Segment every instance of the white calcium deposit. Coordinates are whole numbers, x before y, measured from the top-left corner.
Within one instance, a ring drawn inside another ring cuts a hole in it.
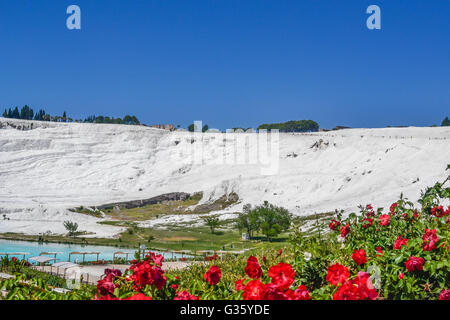
[[[36,234],[47,232],[62,234],[66,232],[63,226],[65,220],[76,221],[82,230],[94,233],[95,237],[113,237],[123,229],[96,223],[101,219],[67,211],[74,206],[92,206],[115,202],[148,198],[170,192],[204,192],[203,203],[233,192],[239,195],[240,203],[219,212],[227,220],[246,203],[261,204],[264,200],[288,208],[294,215],[306,215],[338,209],[349,211],[356,210],[359,204],[372,204],[385,207],[396,201],[401,193],[415,202],[423,189],[446,178],[445,170],[450,161],[450,127],[358,129],[302,134],[280,134],[278,149],[278,168],[274,175],[261,175],[261,164],[255,163],[219,162],[220,157],[232,154],[246,154],[248,145],[233,145],[233,134],[211,133],[193,135],[187,132],[173,132],[141,126],[97,124],[57,123],[15,120],[0,118],[0,233],[9,232]],[[186,216],[163,216],[143,224],[153,226],[199,219],[198,215]]]

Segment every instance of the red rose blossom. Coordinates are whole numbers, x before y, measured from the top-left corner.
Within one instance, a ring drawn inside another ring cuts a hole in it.
[[[240,291],[245,289],[245,285],[243,285],[243,281],[241,278],[239,281],[238,279],[235,283],[236,291]]]
[[[375,288],[374,288],[370,278],[370,274],[366,272],[359,272],[357,276],[354,281],[354,282],[357,286],[359,291],[359,299],[362,300],[375,300],[378,296],[378,294]]]
[[[246,300],[262,300],[262,293],[264,286],[264,284],[259,280],[251,280],[245,287],[243,295],[243,299]]]
[[[122,272],[120,270],[116,269],[112,269],[106,268],[104,271],[104,273],[107,277],[107,275],[111,274],[115,277],[119,277],[122,276]]]
[[[446,289],[448,290],[443,290],[440,295],[439,298],[441,300],[450,300],[450,289]]]
[[[261,277],[263,273],[261,268],[256,257],[252,256],[248,258],[247,265],[245,269],[245,272],[250,278],[257,279]]]
[[[310,300],[310,294],[305,285],[300,285],[296,290],[292,291],[293,290],[288,290],[287,294],[289,295],[291,301],[292,300]]]
[[[380,218],[380,225],[383,226],[389,225],[390,220],[390,216],[388,215],[381,215]]]
[[[444,213],[444,216],[446,216],[450,215],[450,204],[447,209]]]
[[[370,275],[365,272],[360,272],[354,281],[350,280],[341,285],[337,291],[333,296],[333,300],[374,300],[379,296],[372,284],[370,280]]]
[[[399,278],[403,280],[404,278],[404,273],[400,273],[399,276]]]
[[[333,265],[328,268],[328,272],[326,278],[327,281],[336,286],[341,283],[344,283],[348,278],[350,274],[349,273],[348,268],[338,263]]]
[[[152,300],[152,298],[142,293],[137,293],[139,294],[136,294],[128,298],[122,300]]]
[[[294,281],[295,276],[295,272],[290,265],[282,262],[277,265],[270,268],[268,272],[268,276],[272,278],[272,283],[278,287],[282,289],[287,289],[291,286]]]
[[[396,215],[395,214],[398,209],[397,210],[398,204],[396,201],[395,203],[393,203],[390,207],[390,212],[392,215]]]
[[[262,300],[288,300],[289,296],[278,286],[272,283],[271,283],[264,285],[264,286],[262,290]]]
[[[174,299],[172,300],[199,300],[199,297],[194,295],[192,295],[186,290],[184,291],[178,292]]]
[[[154,263],[152,259],[147,259],[134,265],[130,267],[130,270],[133,270],[133,274],[131,275],[131,279],[134,280],[136,287],[139,288],[145,287],[147,285],[154,285],[159,291],[165,286],[166,282],[166,278],[164,275],[164,270],[161,269],[161,267],[151,263]]]
[[[352,258],[357,265],[365,264],[367,261],[365,250],[361,249],[362,250],[355,250],[352,255]]]
[[[422,239],[423,239],[423,250],[427,251],[431,251],[436,248],[435,245],[439,240],[439,239],[436,234],[436,229],[431,230],[427,229],[426,229]]]
[[[215,265],[213,266],[211,266],[209,270],[204,274],[204,279],[209,283],[214,286],[215,285],[220,281],[221,275],[221,271],[219,267]]]
[[[394,244],[393,249],[396,250],[400,250],[402,245],[406,246],[408,241],[408,239],[404,238],[403,239],[401,234],[395,241]]]
[[[115,288],[117,287],[113,282],[116,276],[112,273],[108,273],[103,279],[98,281],[97,284],[98,293],[104,296],[109,294],[113,294]]]
[[[383,256],[383,252],[381,247],[376,247],[377,255],[378,256],[380,257]]]
[[[340,232],[341,232],[340,234],[342,238],[345,238],[346,237],[349,232],[350,234],[350,226],[351,225],[347,224],[346,225],[341,227]]]
[[[348,281],[341,285],[338,290],[333,296],[333,300],[359,300],[359,292],[358,288],[354,285],[352,281]]]
[[[435,207],[431,208],[431,214],[437,217],[443,217],[445,215],[443,206],[433,206]]]
[[[341,223],[339,221],[332,219],[330,225],[329,223],[329,228],[334,231]]]
[[[423,270],[424,259],[423,258],[411,256],[405,263],[406,269],[407,267],[408,272],[412,272],[416,270],[421,271]]]

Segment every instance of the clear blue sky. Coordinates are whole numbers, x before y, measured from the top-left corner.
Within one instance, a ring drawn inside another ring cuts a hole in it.
[[[0,0],[0,109],[28,104],[35,109],[44,108],[51,114],[61,114],[64,110],[74,118],[86,117],[90,114],[116,116],[134,114],[144,123],[170,123],[186,126],[194,120],[202,120],[214,128],[255,127],[262,123],[306,119],[314,119],[325,129],[339,124],[355,127],[383,127],[389,125],[439,125],[444,117],[450,114],[450,0],[392,0],[386,1],[338,0],[185,0],[109,1],[95,0]],[[82,13],[82,31],[71,31],[66,28],[66,8],[72,4],[80,5]],[[366,29],[366,8],[372,4],[380,5],[382,14],[382,30]]]

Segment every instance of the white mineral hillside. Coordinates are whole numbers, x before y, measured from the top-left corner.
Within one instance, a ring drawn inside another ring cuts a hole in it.
[[[64,233],[63,220],[77,221],[82,229],[101,237],[112,237],[121,230],[115,227],[97,224],[97,218],[70,212],[66,209],[76,206],[93,206],[107,203],[148,198],[170,192],[205,192],[202,202],[234,192],[239,195],[241,203],[220,212],[224,218],[241,209],[244,203],[259,204],[265,200],[287,208],[296,215],[305,215],[337,209],[355,210],[359,204],[372,204],[385,207],[397,199],[401,192],[411,200],[417,200],[421,190],[444,179],[446,166],[450,161],[450,127],[416,128],[351,129],[313,134],[279,134],[279,167],[274,175],[261,175],[261,165],[250,162],[251,155],[246,157],[247,164],[232,163],[220,164],[220,155],[245,154],[247,145],[235,146],[232,141],[237,134],[227,136],[219,133],[205,133],[194,137],[188,132],[172,132],[140,126],[93,124],[73,124],[15,120],[0,118],[0,233],[9,232],[36,234],[45,232]],[[178,221],[174,217],[166,216],[152,224]],[[199,148],[203,148],[203,157],[198,157]],[[183,216],[178,219],[187,220],[195,218]]]

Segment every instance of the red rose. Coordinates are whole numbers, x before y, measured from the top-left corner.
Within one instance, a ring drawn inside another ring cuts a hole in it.
[[[343,283],[347,280],[349,276],[349,272],[347,267],[344,266],[337,263],[333,265],[328,268],[328,272],[326,278],[327,281],[336,286],[341,283]]]
[[[147,296],[146,295],[142,293],[137,293],[139,294],[136,294],[131,297],[124,299],[122,300],[152,300],[152,298]]]
[[[262,292],[264,287],[263,283],[259,280],[251,280],[245,287],[243,295],[243,299],[246,300],[262,300]]]
[[[362,249],[360,250],[355,250],[352,255],[352,258],[357,265],[365,264],[367,261],[366,254],[364,250]]]
[[[403,239],[401,234],[395,241],[394,244],[393,249],[396,250],[400,250],[402,245],[406,246],[408,241],[408,239],[404,238]]]
[[[243,280],[239,279],[241,280],[237,280],[235,283],[236,291],[240,291],[245,289],[245,286],[243,284]]]
[[[353,281],[348,281],[343,284],[337,291],[333,296],[333,300],[374,300],[379,296],[372,284],[370,280],[370,275],[365,272],[359,272],[357,278]]]
[[[439,298],[441,300],[450,300],[450,289],[446,289],[448,290],[443,290],[440,295]]]
[[[383,252],[381,247],[376,247],[377,255],[377,256],[381,256],[379,257],[383,256]]]
[[[286,294],[284,292],[280,287],[274,284],[271,283],[269,284],[264,285],[262,292],[262,299],[265,300],[288,300],[289,296]]]
[[[177,296],[173,299],[176,300],[199,300],[199,297],[194,295],[188,294],[190,293],[187,290],[177,293]]]
[[[329,228],[334,231],[336,228],[337,227],[341,224],[339,221],[333,219],[329,225]]]
[[[301,285],[295,291],[289,290],[288,290],[287,294],[288,294],[291,300],[310,300],[310,294],[305,285]]]
[[[135,283],[138,288],[143,287],[147,285],[154,285],[159,291],[165,286],[166,282],[166,278],[163,274],[165,273],[160,267],[156,265],[152,265],[153,260],[145,260],[130,267],[130,270],[133,270],[133,275],[132,273],[131,278]]]
[[[110,274],[111,274],[115,277],[119,277],[123,274],[122,273],[120,270],[116,269],[112,269],[106,268],[104,271],[104,273],[106,276]]]
[[[211,266],[209,270],[204,274],[204,279],[209,283],[214,286],[215,285],[220,281],[221,275],[221,271],[219,267],[214,265],[215,266]]]
[[[279,263],[278,265],[274,266],[271,267],[268,272],[268,276],[272,278],[272,283],[281,289],[287,289],[291,286],[294,281],[295,276],[295,272],[292,268],[291,265],[283,263]]]
[[[161,255],[156,255],[155,253],[151,252],[145,258],[145,260],[150,262],[160,267],[162,266],[162,262],[164,261],[164,257]]]
[[[390,207],[390,212],[392,215],[396,215],[394,214],[398,211],[397,206],[398,208],[398,203],[397,202],[393,203]]]
[[[437,217],[443,217],[445,214],[443,206],[437,206],[436,208],[436,206],[431,209],[431,214]]]
[[[378,296],[378,294],[375,288],[374,288],[370,279],[370,274],[366,272],[359,272],[357,276],[354,281],[354,282],[357,286],[359,291],[359,299],[362,300],[368,299],[369,300],[375,300]]]
[[[354,285],[352,281],[347,281],[341,286],[339,288],[335,294],[333,296],[333,300],[359,300],[359,292],[358,288]]]
[[[245,269],[245,272],[250,278],[257,279],[261,277],[263,273],[261,268],[256,257],[252,256],[248,258],[247,265]]]
[[[427,251],[431,251],[436,248],[435,245],[439,240],[439,239],[436,234],[436,229],[431,230],[427,229],[426,229],[422,239],[423,239],[423,250]]]
[[[159,266],[162,266],[162,262],[164,261],[164,257],[161,255],[155,255],[155,257],[153,259],[154,263]]]
[[[401,273],[400,272],[399,277],[402,281],[404,279],[404,275],[405,274]]]
[[[115,277],[113,274],[109,274],[103,279],[98,281],[97,284],[97,288],[100,295],[104,296],[109,294],[113,294],[114,290],[116,287],[116,286],[113,282],[113,281]]]
[[[172,283],[171,288],[176,291],[177,289],[178,291],[179,285],[177,284],[173,284]]]
[[[186,290],[184,291],[178,292],[176,296],[173,300],[199,300],[199,298],[198,296],[192,295]]]
[[[345,238],[348,233],[350,233],[350,226],[351,225],[347,224],[346,225],[341,227],[340,232],[341,232],[340,234],[342,238]]]
[[[11,260],[14,264],[16,262],[19,260],[15,257],[12,257]]]
[[[389,224],[390,220],[390,216],[388,215],[381,215],[380,218],[380,224],[381,226],[385,226]]]
[[[423,258],[411,256],[405,263],[406,269],[407,267],[408,272],[412,272],[416,270],[421,271],[423,270],[424,259]]]

